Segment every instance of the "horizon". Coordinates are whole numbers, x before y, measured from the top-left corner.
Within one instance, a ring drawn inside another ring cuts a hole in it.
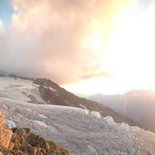
[[[155,44],[154,46],[155,32],[154,28],[155,24],[155,3],[151,0],[121,0],[117,1],[111,0],[78,0],[74,2],[68,0],[64,0],[60,2],[55,0],[34,0],[30,1],[22,0],[0,0],[0,7],[0,70],[31,77],[46,77],[59,84],[66,89],[80,96],[87,96],[100,93],[103,94],[122,94],[131,90],[138,89],[151,90],[155,90],[155,86],[154,82],[155,76],[155,72],[152,67],[155,66],[154,56]]]
[[[36,78],[40,78],[50,80],[55,83],[59,85],[60,87],[65,89],[71,93],[72,93],[80,97],[88,98],[92,96],[99,95],[111,96],[116,95],[125,95],[126,93],[135,92],[152,92],[150,93],[154,92],[155,94],[155,89],[131,89],[124,92],[119,93],[121,92],[114,93],[116,92],[112,93],[102,92],[94,93],[90,94],[86,92],[87,93],[83,93],[75,92],[77,91],[70,89],[72,88],[67,88],[62,85],[60,85],[51,79],[49,79],[45,77],[31,77],[25,76],[18,74],[10,73],[3,71],[0,70],[0,77],[2,77],[2,78],[6,76],[6,77],[11,78],[17,77],[15,78],[19,79],[17,78],[21,79],[19,78],[23,79],[22,78],[29,80],[36,79]],[[87,88],[86,88],[87,90],[89,89]]]

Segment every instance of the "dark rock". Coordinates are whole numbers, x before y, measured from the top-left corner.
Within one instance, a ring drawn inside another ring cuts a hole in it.
[[[103,105],[96,103],[98,102],[93,101],[83,98],[77,96],[69,92],[55,83],[50,80],[42,78],[36,78],[38,79],[34,79],[33,82],[34,84],[38,85],[38,87],[40,94],[42,98],[47,104],[58,105],[68,106],[81,108],[90,110],[91,111],[95,111],[99,112],[102,116],[111,116],[114,118],[115,122],[119,123],[124,122],[132,126],[133,125],[138,125],[136,122],[122,115]]]

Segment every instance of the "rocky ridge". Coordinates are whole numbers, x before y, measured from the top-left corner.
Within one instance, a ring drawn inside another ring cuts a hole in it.
[[[4,124],[4,117],[1,112],[0,115],[0,155],[68,155],[68,151],[62,148],[57,144],[52,141],[47,141],[43,138],[31,132],[31,130],[27,128],[20,128],[6,129],[5,125]]]
[[[37,86],[42,99],[44,100],[46,104],[57,105],[65,106],[82,108],[83,109],[87,109],[91,111],[95,111],[99,112],[102,116],[111,116],[113,117],[115,121],[119,123],[124,122],[132,126],[137,125],[139,125],[135,121],[116,112],[109,108],[94,101],[79,97],[61,87],[57,84],[53,82],[50,80],[42,78],[35,78],[37,79],[33,79],[33,84]]]

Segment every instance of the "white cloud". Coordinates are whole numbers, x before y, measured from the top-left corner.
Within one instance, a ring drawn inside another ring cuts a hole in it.
[[[4,25],[1,19],[0,20],[0,35],[4,33],[5,31]]]
[[[93,73],[91,71],[98,67],[98,61],[99,57],[93,52],[88,49],[83,49],[81,46],[81,40],[86,37],[90,29],[90,24],[91,20],[96,19],[96,14],[100,13],[96,10],[97,4],[95,0],[87,1],[89,0],[76,0],[78,1],[64,0],[60,1],[54,0],[34,0],[30,1],[24,0],[13,0],[13,8],[15,8],[15,13],[12,17],[12,24],[9,30],[7,30],[6,35],[2,38],[0,38],[0,45],[1,49],[0,56],[0,69],[5,69],[10,71],[24,74],[32,76],[47,76],[53,79],[58,82],[63,82],[73,80],[75,80]],[[96,60],[94,59],[96,56]]]
[[[0,38],[0,69],[31,76],[44,76],[52,79],[58,82],[63,83],[89,77],[98,74],[102,74],[100,68],[100,63],[102,60],[102,55],[104,51],[104,47],[108,34],[104,33],[104,28],[107,29],[109,34],[111,25],[112,17],[116,15],[117,5],[121,5],[122,0],[117,3],[113,0],[75,0],[77,1],[69,0],[33,0],[29,1],[25,0],[13,0],[14,15],[12,17],[12,23],[8,30],[7,29],[4,36]],[[86,46],[82,46],[85,41]],[[114,10],[110,12],[109,10]]]

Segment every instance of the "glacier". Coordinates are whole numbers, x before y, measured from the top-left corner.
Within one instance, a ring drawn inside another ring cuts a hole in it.
[[[115,123],[112,117],[110,116],[103,117],[97,112],[86,109],[72,107],[53,105],[49,105],[45,104],[38,92],[37,86],[32,83],[31,81],[27,80],[7,78],[0,77],[0,110],[4,113],[6,120],[6,124],[9,124],[11,128],[16,126],[21,127],[27,127],[32,129],[36,133],[47,139],[51,139],[60,144],[69,151],[70,155],[155,155],[155,134],[151,132],[136,126],[130,126],[124,123]],[[38,101],[43,104],[30,103],[30,99],[28,94],[33,94]]]

